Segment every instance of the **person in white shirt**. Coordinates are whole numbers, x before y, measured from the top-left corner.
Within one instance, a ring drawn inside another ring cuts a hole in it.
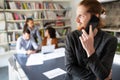
[[[37,52],[38,46],[35,41],[31,38],[29,29],[25,29],[27,30],[23,30],[23,35],[18,38],[17,41],[16,47],[17,53],[22,54],[20,53],[25,54],[32,54]]]

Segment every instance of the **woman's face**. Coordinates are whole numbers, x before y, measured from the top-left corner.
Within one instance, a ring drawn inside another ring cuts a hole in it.
[[[28,26],[28,27],[33,28],[34,25],[34,21],[30,20],[27,22]]]
[[[87,24],[89,21],[91,17],[91,14],[87,12],[87,8],[85,6],[82,5],[78,6],[77,11],[77,13],[76,11],[77,15],[76,20],[78,29],[85,28],[86,28]]]
[[[48,37],[49,35],[49,33],[47,29],[45,32],[45,37]]]

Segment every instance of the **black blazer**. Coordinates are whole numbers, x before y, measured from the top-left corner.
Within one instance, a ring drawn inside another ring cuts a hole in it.
[[[65,79],[66,80],[96,80],[97,77],[100,80],[104,80],[109,75],[113,61],[113,60],[117,45],[117,38],[116,38],[113,36],[103,31],[99,30],[98,31],[97,35],[94,37],[94,41],[95,53],[88,58],[86,52],[83,48],[79,39],[79,35],[80,36],[82,32],[77,30],[67,35],[66,39],[65,56],[65,65],[67,73]]]

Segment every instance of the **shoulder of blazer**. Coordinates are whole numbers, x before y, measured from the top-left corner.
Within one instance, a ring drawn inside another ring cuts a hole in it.
[[[57,38],[53,38],[52,41],[52,43],[57,43],[58,39]]]
[[[112,40],[117,42],[117,38],[114,36],[106,32],[101,30],[101,31],[103,34],[103,40],[105,41]]]
[[[82,32],[78,30],[76,30],[72,32],[67,35],[67,37],[69,40],[73,40],[77,39],[81,36]]]
[[[43,41],[42,39],[42,45],[46,45],[47,41],[47,37],[44,37]]]

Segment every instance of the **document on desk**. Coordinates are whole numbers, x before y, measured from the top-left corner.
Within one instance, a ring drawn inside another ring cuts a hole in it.
[[[39,65],[43,64],[43,54],[39,53],[35,54],[31,54],[27,60],[26,65],[26,66]]]
[[[47,78],[51,79],[64,74],[67,72],[59,68],[57,68],[43,73]]]
[[[65,53],[59,53],[53,52],[55,53],[45,54],[44,56],[44,60],[48,60],[58,58],[66,56],[65,55]]]
[[[53,53],[45,54],[44,56],[44,60],[48,60],[58,58],[66,56],[65,55],[65,49],[63,48],[58,48],[60,49],[56,49]]]

